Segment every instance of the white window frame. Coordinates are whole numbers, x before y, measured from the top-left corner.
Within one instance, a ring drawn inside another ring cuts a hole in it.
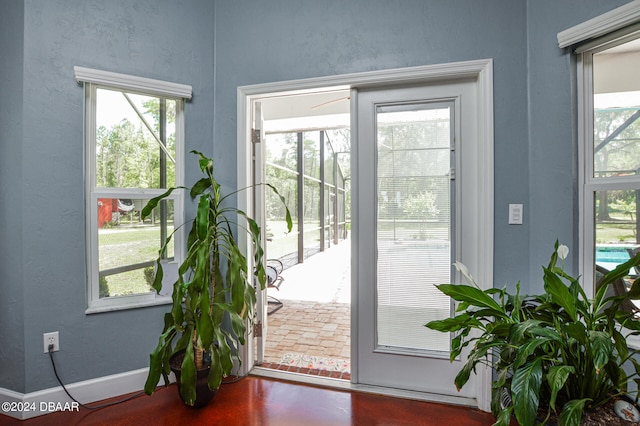
[[[86,235],[87,285],[87,314],[171,303],[171,289],[163,290],[160,296],[154,292],[142,294],[99,298],[98,255],[98,198],[113,198],[114,192],[120,196],[125,195],[133,199],[149,199],[166,192],[166,189],[146,189],[100,188],[96,187],[95,171],[96,133],[96,96],[98,88],[121,91],[176,100],[175,132],[176,136],[175,170],[176,178],[175,186],[183,185],[184,177],[184,102],[191,98],[191,86],[180,84],[80,67],[74,67],[75,79],[84,86],[85,112],[84,122],[85,130],[85,169]],[[184,222],[184,213],[183,190],[176,190],[170,197],[174,204],[174,221],[177,230],[174,235],[175,250],[173,259],[166,264],[164,285],[170,285],[177,274],[177,268],[183,258],[183,231],[177,227]]]
[[[640,23],[640,0],[636,0],[558,33],[557,38],[559,47],[571,49],[577,56],[578,132],[579,226],[579,270],[583,278],[583,286],[587,294],[594,294],[594,251],[595,237],[593,228],[594,218],[593,191],[608,189],[612,182],[600,177],[596,182],[593,178],[593,155],[591,147],[593,146],[593,70],[592,59],[593,53],[608,48],[625,34],[633,31],[633,27]],[[624,188],[617,184],[615,188]]]
[[[594,106],[593,101],[593,54],[597,53],[636,37],[640,27],[640,0],[636,0],[559,33],[557,37],[559,48],[570,48],[577,57],[578,132],[579,236],[579,268],[585,293],[592,296],[595,292],[594,278],[595,252],[595,234],[594,225],[595,221],[594,196],[595,191],[614,189],[636,189],[638,185],[637,179],[631,180],[627,178],[594,178],[593,167],[594,126],[593,117]],[[629,347],[640,348],[640,336],[633,336],[628,341]]]

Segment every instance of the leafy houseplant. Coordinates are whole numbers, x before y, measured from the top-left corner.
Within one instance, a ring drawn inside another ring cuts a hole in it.
[[[237,352],[240,344],[245,344],[246,321],[251,321],[256,300],[254,282],[259,282],[261,290],[265,288],[266,278],[261,241],[260,226],[244,212],[228,204],[228,199],[238,191],[223,196],[218,183],[213,175],[213,160],[196,151],[190,151],[199,156],[199,167],[204,176],[190,188],[174,187],[149,201],[142,211],[142,218],[147,217],[156,206],[178,188],[189,189],[191,198],[198,200],[197,211],[187,239],[187,250],[184,261],[179,265],[177,281],[173,284],[172,309],[164,316],[164,328],[156,347],[150,355],[150,367],[145,386],[145,393],[152,395],[162,375],[166,385],[171,371],[170,359],[174,355],[184,352],[180,368],[179,392],[186,405],[194,405],[196,398],[197,370],[209,369],[205,381],[210,390],[217,390],[223,378],[232,371],[234,360],[241,362]],[[236,226],[251,235],[254,257],[254,269],[250,274],[247,260],[237,245],[233,230]],[[159,293],[162,286],[163,271],[161,261],[172,238],[171,233],[159,253],[153,287]],[[290,212],[285,205],[288,230],[292,228]],[[284,199],[275,188],[267,184],[279,197],[284,205]],[[236,222],[236,217],[246,219],[246,226]]]
[[[452,341],[451,361],[457,358],[465,347],[473,345],[469,357],[455,378],[457,389],[463,387],[478,364],[488,364],[494,368],[495,379],[492,385],[492,410],[497,420],[496,425],[508,425],[513,414],[522,426],[534,425],[538,421],[547,422],[552,413],[557,415],[559,425],[579,425],[584,410],[594,409],[629,392],[627,385],[632,380],[640,384],[640,364],[627,345],[627,337],[640,334],[640,321],[633,313],[620,308],[623,303],[640,297],[640,280],[636,280],[627,295],[607,296],[607,288],[628,274],[629,269],[640,264],[640,254],[602,276],[593,300],[588,298],[577,279],[567,274],[557,263],[568,255],[568,247],[557,244],[543,275],[545,295],[521,296],[518,282],[515,294],[510,294],[504,289],[481,290],[473,280],[466,267],[457,261],[455,265],[469,283],[463,285],[443,284],[436,287],[459,303],[453,318],[429,322],[426,327],[439,331],[456,334]],[[624,363],[632,366],[633,373],[627,373],[623,368]],[[511,404],[503,402],[505,392],[510,397]]]

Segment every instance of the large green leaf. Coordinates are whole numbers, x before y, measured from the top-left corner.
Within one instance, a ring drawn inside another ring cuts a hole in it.
[[[559,418],[559,426],[579,426],[582,418],[582,415],[585,404],[592,400],[589,398],[583,398],[585,399],[572,400],[566,403],[562,408]]]
[[[506,408],[501,410],[496,417],[496,422],[491,426],[508,426],[511,424],[511,420],[513,409],[512,405],[511,407],[507,407]]]
[[[159,295],[162,289],[163,271],[163,270],[161,262],[161,257],[158,257],[157,261],[156,262],[156,269],[154,279],[152,286],[152,288],[157,291],[155,292]]]
[[[191,198],[194,198],[204,193],[207,189],[211,187],[211,180],[208,178],[202,178],[194,184],[190,190],[190,194]]]
[[[233,363],[232,359],[233,355],[226,336],[224,331],[219,328],[216,331],[216,340],[220,356],[219,360],[222,370],[225,375],[230,373],[233,367]]]
[[[526,332],[533,327],[537,326],[542,322],[539,320],[529,319],[522,322],[513,325],[510,330],[510,341],[517,344],[522,341]]]
[[[444,332],[454,332],[467,327],[475,327],[477,328],[481,326],[481,322],[476,319],[468,314],[467,313],[456,316],[452,318],[448,318],[441,320],[435,320],[431,321],[424,326],[433,330]]]
[[[635,300],[640,299],[640,279],[635,279],[637,280],[634,280],[627,294],[630,299]]]
[[[587,342],[587,331],[584,322],[572,322],[567,324],[561,324],[560,328],[566,335],[580,342],[585,343]]]
[[[640,252],[627,261],[623,263],[618,265],[614,270],[610,271],[604,275],[600,281],[599,285],[606,286],[610,284],[619,279],[621,279],[628,275],[629,275],[629,270],[634,267],[640,265]],[[635,291],[640,291],[640,289],[637,290],[633,289],[635,295]]]
[[[609,360],[609,358],[614,348],[614,343],[611,337],[608,333],[601,331],[589,331],[589,343],[593,359],[594,367],[597,373]]]
[[[516,346],[516,357],[513,363],[513,368],[516,369],[525,364],[538,348],[549,341],[549,339],[541,338],[535,338],[537,339],[528,340],[524,344]]]
[[[503,308],[490,296],[478,288],[466,285],[445,284],[435,286],[441,291],[455,300],[465,302],[473,306],[482,307],[491,309],[495,316],[506,318],[508,317]]]
[[[531,426],[535,424],[536,416],[539,405],[539,397],[540,387],[542,380],[542,358],[536,358],[515,371],[511,384],[511,388],[514,412],[519,423],[523,426]]]
[[[566,365],[561,365],[559,366],[554,366],[550,367],[546,377],[548,383],[551,390],[551,395],[549,401],[550,407],[554,410],[556,409],[555,404],[557,397],[558,392],[560,391],[565,384],[570,374],[575,374],[575,367]]]
[[[195,154],[200,158],[198,159],[200,170],[210,178],[212,177],[213,173],[213,161],[209,158],[199,151],[196,150],[192,150],[189,152]]]
[[[144,390],[147,395],[152,395],[158,383],[163,372],[163,362],[164,352],[176,333],[175,327],[172,326],[163,332],[160,337],[158,344],[150,355],[150,366],[147,378],[144,386]]]
[[[285,198],[278,191],[276,187],[268,183],[265,184],[269,187],[270,187],[275,194],[280,200],[285,207],[285,218],[287,225],[287,232],[291,232],[292,228],[292,218],[289,210],[287,206]]]
[[[544,289],[551,297],[552,301],[564,309],[564,311],[568,313],[573,322],[577,320],[576,313],[577,315],[576,304],[575,306],[576,300],[562,280],[558,277],[559,276],[548,268],[544,268]]]
[[[208,236],[210,223],[209,220],[209,197],[207,194],[203,194],[199,200],[196,217],[196,223],[197,237],[202,241],[206,240]]]
[[[196,398],[196,387],[197,375],[195,366],[193,345],[187,345],[181,367],[180,393],[186,404],[193,406]]]
[[[172,187],[162,194],[149,200],[143,208],[141,212],[141,220],[143,220],[149,216],[154,208],[156,208],[160,201],[169,196],[175,190],[183,187]]]
[[[211,356],[211,365],[208,377],[208,387],[212,390],[216,389],[220,386],[222,379],[223,374],[221,365],[220,360],[220,356],[218,351],[216,347],[212,347],[210,352]]]
[[[199,309],[202,314],[196,317],[196,330],[204,348],[208,348],[214,341],[214,325],[211,316],[206,314],[210,310],[209,303],[210,303],[209,296],[208,287],[204,286],[206,291],[197,295],[198,301]]]

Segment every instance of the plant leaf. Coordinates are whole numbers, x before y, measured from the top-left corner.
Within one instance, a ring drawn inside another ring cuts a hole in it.
[[[511,327],[510,334],[510,341],[517,344],[523,340],[524,335],[527,331],[527,330],[540,324],[543,321],[531,319],[529,319],[516,324]]]
[[[147,378],[144,386],[144,390],[147,395],[152,395],[158,383],[163,372],[163,363],[164,353],[168,345],[172,340],[176,333],[175,326],[171,326],[161,334],[158,344],[154,350],[150,355],[150,366]]]
[[[292,232],[292,219],[291,214],[286,204],[286,200],[285,199],[272,184],[266,183],[267,186],[271,188],[274,193],[278,196],[285,208],[285,218],[287,225],[288,232]]]
[[[511,389],[514,409],[515,414],[518,421],[522,426],[529,426],[534,425],[539,404],[539,397],[540,387],[542,380],[542,358],[536,358],[519,369],[515,370],[511,385]]]
[[[512,405],[500,411],[496,417],[496,422],[491,426],[508,426],[511,424],[511,420],[513,409]]]
[[[150,215],[153,209],[156,208],[160,201],[165,198],[169,196],[177,187],[172,187],[162,194],[149,200],[143,208],[141,212],[141,220],[143,220]]]
[[[523,345],[519,345],[517,349],[517,354],[515,359],[513,363],[513,368],[516,369],[525,364],[530,356],[535,352],[538,347],[548,342],[550,340],[542,338],[527,340]]]
[[[202,178],[194,184],[190,190],[190,195],[192,199],[202,194],[210,187],[211,187],[211,180],[207,178]]]
[[[194,357],[194,350],[193,345],[187,345],[181,367],[180,393],[187,405],[194,406],[196,395],[195,387],[196,389],[196,371]]]
[[[213,390],[219,388],[221,383],[223,374],[221,365],[219,352],[215,346],[212,346],[210,351],[211,357],[211,365],[210,370],[208,376],[208,385],[209,389]]]
[[[465,302],[473,306],[482,307],[491,309],[495,316],[504,317],[504,318],[508,317],[504,310],[494,299],[478,288],[467,285],[442,284],[435,286],[441,291],[455,300]]]
[[[459,330],[463,328],[472,327],[479,328],[483,324],[473,317],[466,313],[455,316],[456,317],[451,318],[447,318],[442,320],[435,320],[431,321],[424,326],[433,330],[444,332],[454,332]]]
[[[601,369],[604,365],[608,363],[610,354],[611,354],[614,348],[614,344],[611,337],[607,332],[601,331],[589,331],[589,344],[592,354],[594,366],[596,372]]]
[[[569,315],[573,321],[578,320],[576,316],[577,312],[575,304],[575,297],[570,292],[566,285],[565,285],[557,274],[548,268],[544,268],[544,289],[551,297],[552,301],[564,309]]]
[[[585,404],[592,400],[589,398],[583,398],[585,399],[572,400],[566,403],[562,408],[559,418],[559,426],[579,426],[582,418],[582,415]]]
[[[575,373],[575,369],[573,366],[563,365],[558,366],[554,366],[550,367],[546,377],[548,383],[551,390],[551,394],[549,402],[550,407],[555,411],[555,403],[559,390],[563,387],[567,380],[570,374]]]
[[[196,230],[198,239],[202,241],[206,240],[209,227],[209,202],[210,200],[208,194],[204,194],[200,197],[197,210],[196,219]]]

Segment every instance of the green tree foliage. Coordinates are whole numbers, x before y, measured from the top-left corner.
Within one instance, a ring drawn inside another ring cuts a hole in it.
[[[160,188],[160,162],[161,148],[156,139],[140,120],[133,122],[126,118],[119,123],[109,128],[102,126],[96,132],[96,183],[97,187],[118,188]],[[160,124],[159,105],[161,101],[157,98],[151,98],[143,104],[145,117],[152,117],[151,125],[155,134],[159,135]],[[167,124],[175,123],[175,102],[167,101]],[[175,183],[175,166],[172,161],[167,159],[167,180],[169,184]],[[175,157],[175,132],[169,132],[166,143],[167,148],[173,157]]]
[[[378,190],[381,197],[380,219],[438,219],[442,214],[444,219],[448,219],[449,205],[448,187],[449,183],[450,159],[449,120],[430,120],[425,122],[405,123],[378,126]]]
[[[594,114],[594,168],[597,177],[621,176],[636,174],[640,166],[640,118],[628,124],[636,110],[630,109],[610,109],[606,110],[596,110]],[[630,210],[635,213],[636,191],[626,190],[618,191],[599,191],[597,203],[597,218],[602,221],[607,221],[613,219],[613,212],[609,209],[614,206],[615,210],[635,221],[634,215],[629,215]],[[626,126],[617,136],[613,133]]]
[[[640,166],[640,122],[639,118],[625,128],[620,134],[601,146],[602,142],[608,138],[628,120],[636,111],[627,109],[613,109],[611,110],[596,111],[594,115],[594,143],[596,151],[594,158],[595,171],[623,173],[637,170]]]

